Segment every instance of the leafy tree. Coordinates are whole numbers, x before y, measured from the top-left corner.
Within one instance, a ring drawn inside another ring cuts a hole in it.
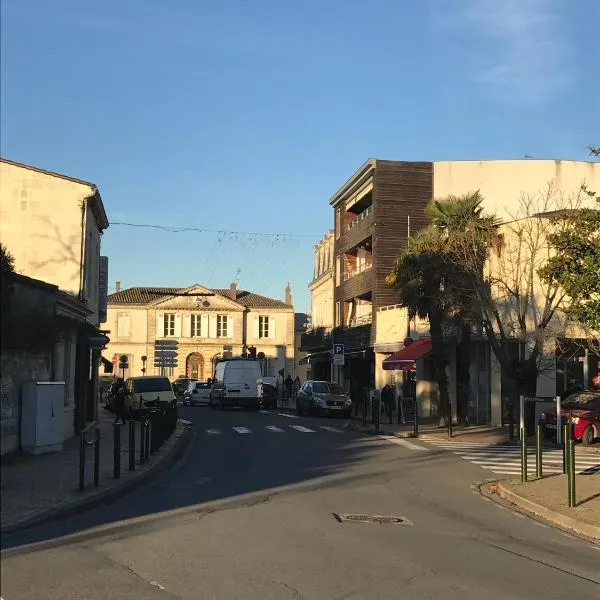
[[[3,244],[0,243],[0,284],[1,304],[3,319],[7,319],[14,287],[13,282],[10,276],[14,271],[14,259],[13,257]]]
[[[555,253],[539,271],[541,277],[547,282],[560,285],[569,297],[570,301],[567,312],[574,321],[582,325],[585,329],[600,333],[600,196],[583,185],[582,189],[585,194],[598,203],[598,208],[581,208],[577,210],[564,212],[553,219],[557,230],[549,235],[549,243]],[[589,146],[592,155],[600,157],[600,148]]]

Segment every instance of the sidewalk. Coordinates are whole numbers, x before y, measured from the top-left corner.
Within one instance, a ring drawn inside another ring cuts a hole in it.
[[[509,502],[558,526],[575,532],[593,539],[600,540],[600,473],[588,475],[576,475],[576,491],[577,505],[572,508],[568,508],[567,481],[567,475],[556,475],[525,483],[515,480],[502,481],[489,486],[495,487],[497,494]]]
[[[131,486],[140,482],[160,469],[165,468],[180,456],[192,436],[193,429],[180,420],[173,434],[163,445],[155,455],[151,455],[147,463],[139,465],[139,423],[136,428],[136,471],[128,471],[129,457],[128,439],[130,428],[121,425],[121,477],[117,480],[113,478],[113,445],[114,435],[113,424],[114,416],[99,406],[100,448],[100,475],[98,488],[93,485],[94,459],[94,446],[86,446],[86,487],[79,491],[79,437],[67,440],[61,452],[34,456],[20,455],[3,460],[0,470],[0,531],[5,532],[83,510],[126,492]],[[93,437],[92,431],[86,439]]]
[[[412,423],[404,425],[395,423],[389,424],[386,417],[385,423],[383,414],[378,433],[375,427],[368,419],[367,425],[363,427],[361,419],[354,418],[346,423],[346,428],[370,434],[390,435],[402,438],[422,437],[432,439],[448,439],[448,432],[447,427],[441,427],[437,424],[427,423],[419,424],[417,437],[414,433],[414,428]],[[454,426],[452,438],[462,441],[479,442],[492,445],[505,443],[509,443],[509,434],[508,427],[478,426]]]

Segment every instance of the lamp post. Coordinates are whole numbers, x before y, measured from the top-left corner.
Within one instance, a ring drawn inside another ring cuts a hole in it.
[[[145,377],[146,374],[146,366],[147,356],[145,355],[144,354],[141,358],[143,364],[142,368],[142,372]]]

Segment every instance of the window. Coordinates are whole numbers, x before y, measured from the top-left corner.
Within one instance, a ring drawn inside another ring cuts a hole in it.
[[[269,317],[267,316],[259,316],[259,338],[268,338],[269,336]]]
[[[197,314],[191,314],[191,337],[201,337],[201,315]]]
[[[175,335],[175,314],[165,314],[164,317],[163,336],[166,337]]]
[[[130,337],[131,333],[131,322],[129,313],[117,313],[117,337]]]
[[[217,315],[217,337],[219,338],[224,337],[228,337],[228,319],[227,315]]]

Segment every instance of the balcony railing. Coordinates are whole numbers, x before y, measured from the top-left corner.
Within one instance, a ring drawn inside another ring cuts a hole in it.
[[[347,228],[348,232],[350,230],[363,220],[369,216],[372,212],[372,205],[371,205],[362,212],[354,219],[349,223],[348,223]]]
[[[372,323],[372,314],[367,314],[356,318],[349,322],[348,326],[351,327],[356,327],[364,325],[367,325]]]
[[[343,281],[346,281],[351,278],[363,272],[367,271],[371,269],[373,265],[372,262],[371,263],[367,263],[360,266],[356,269],[352,271],[347,271],[343,273]]]

